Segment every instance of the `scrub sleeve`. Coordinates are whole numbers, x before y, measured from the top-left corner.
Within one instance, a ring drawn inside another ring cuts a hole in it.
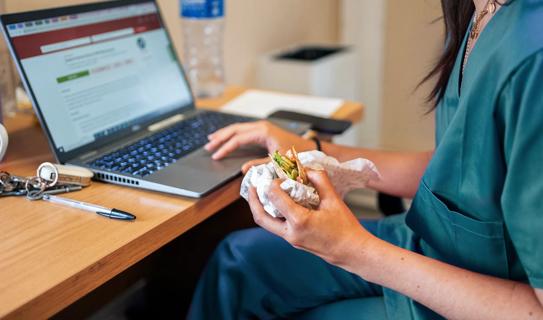
[[[505,180],[501,201],[506,228],[524,271],[532,287],[543,289],[543,52],[540,51],[525,62],[513,76],[510,82],[501,93],[499,119],[503,125],[504,145],[504,158],[508,171]]]

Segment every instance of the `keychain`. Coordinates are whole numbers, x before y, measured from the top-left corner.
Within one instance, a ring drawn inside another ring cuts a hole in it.
[[[36,176],[52,186],[59,184],[70,184],[79,185],[83,187],[90,185],[93,174],[91,170],[85,168],[69,165],[65,165],[55,164],[48,162],[44,162],[37,168]]]
[[[84,187],[90,185],[93,176],[93,172],[85,168],[69,165],[63,165],[46,162],[40,165],[36,172],[36,176],[30,177],[23,177],[12,175],[6,172],[0,172],[0,196],[25,196],[30,200],[40,200],[46,194],[51,195],[81,190]]]

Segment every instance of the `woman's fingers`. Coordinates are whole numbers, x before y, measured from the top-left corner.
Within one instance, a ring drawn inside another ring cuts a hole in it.
[[[245,174],[248,172],[251,167],[266,163],[270,161],[271,160],[267,157],[263,158],[257,159],[255,159],[247,162],[242,165],[242,173]]]
[[[255,188],[251,187],[249,190],[249,195],[248,200],[255,223],[273,233],[279,236],[283,236],[285,232],[284,226],[285,222],[279,219],[274,218],[267,213],[264,209],[259,199]]]
[[[212,154],[212,159],[219,160],[223,158],[240,147],[248,144],[257,143],[260,139],[258,136],[251,132],[246,132],[237,134],[232,137],[221,146],[219,147],[217,151]]]
[[[208,136],[209,142],[203,147],[208,151],[212,151],[216,149],[218,147],[225,141],[229,139],[236,133],[236,129],[232,126],[228,126],[213,133],[209,135]]]
[[[324,170],[307,170],[307,174],[310,181],[313,185],[317,191],[321,200],[333,197],[337,198],[338,196],[327,174]]]
[[[209,142],[203,147],[209,151],[213,151],[225,142],[232,138],[235,135],[249,130],[251,126],[255,125],[251,123],[239,123],[237,124],[233,124],[218,130],[208,136]]]
[[[269,200],[280,213],[290,222],[294,225],[298,225],[304,222],[310,209],[303,207],[298,204],[286,193],[280,188],[281,181],[277,179],[272,182],[269,190],[268,195]]]

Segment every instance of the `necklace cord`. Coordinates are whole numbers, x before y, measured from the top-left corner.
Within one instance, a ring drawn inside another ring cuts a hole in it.
[[[467,42],[462,65],[462,75],[463,73],[468,59],[471,52],[473,48],[473,43],[478,37],[480,33],[480,23],[488,13],[494,14],[496,10],[496,0],[488,0],[483,9],[474,18],[474,20]]]

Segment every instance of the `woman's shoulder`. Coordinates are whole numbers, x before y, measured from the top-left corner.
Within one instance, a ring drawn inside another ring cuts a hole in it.
[[[504,37],[501,43],[501,49],[506,50],[511,53],[517,54],[520,62],[529,56],[539,51],[543,48],[543,0],[510,0],[499,10],[511,11],[505,12],[506,18],[504,22],[506,30],[503,35]]]
[[[536,56],[541,54],[543,47],[543,0],[508,0],[498,13],[501,17],[496,16],[497,20],[490,40],[487,55],[487,63],[491,64],[491,68],[499,68],[501,77],[497,81],[503,84],[525,64]]]
[[[539,18],[539,22],[541,22],[543,11],[543,0],[506,0],[504,4],[501,9],[514,11],[517,18],[520,18],[520,20],[530,23],[535,23]]]

